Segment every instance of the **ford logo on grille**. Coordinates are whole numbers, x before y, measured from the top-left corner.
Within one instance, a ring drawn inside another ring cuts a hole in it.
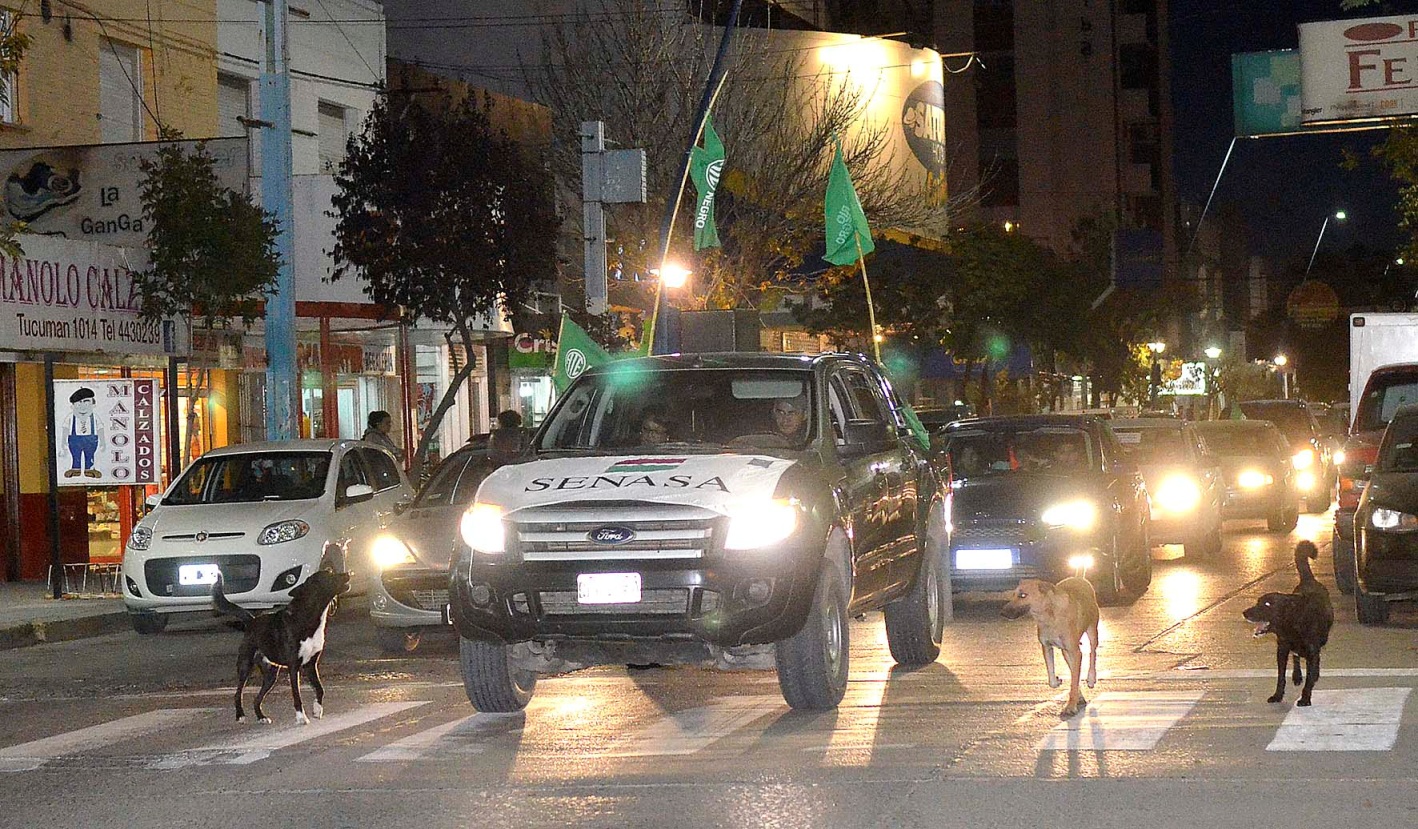
[[[592,530],[588,535],[589,539],[597,544],[614,545],[626,543],[635,538],[635,532],[628,527],[618,526],[603,526]]]

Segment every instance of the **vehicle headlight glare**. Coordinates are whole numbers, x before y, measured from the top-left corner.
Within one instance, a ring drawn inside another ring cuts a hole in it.
[[[1303,491],[1309,491],[1315,488],[1316,482],[1316,478],[1312,472],[1307,471],[1296,474],[1296,484],[1297,488]]]
[[[1092,529],[1097,520],[1097,508],[1092,502],[1082,500],[1054,504],[1042,512],[1041,519],[1045,524],[1051,527],[1065,527],[1073,530],[1084,531]]]
[[[506,551],[502,507],[485,503],[474,503],[464,514],[460,522],[460,532],[463,539],[472,550],[483,553],[502,553]]]
[[[131,533],[127,544],[128,548],[138,551],[145,551],[149,549],[152,537],[152,532],[150,528],[140,526],[133,529]]]
[[[1069,556],[1067,560],[1067,565],[1070,570],[1079,571],[1086,571],[1090,569],[1094,566],[1094,558],[1092,554],[1077,554]]]
[[[1244,489],[1255,489],[1267,486],[1273,483],[1273,476],[1255,469],[1249,469],[1241,472],[1237,478],[1237,482],[1240,487]]]
[[[1378,529],[1388,529],[1409,530],[1418,529],[1418,516],[1400,511],[1380,507],[1373,510],[1370,519],[1372,526]]]
[[[382,570],[397,566],[415,563],[415,559],[408,547],[403,541],[392,535],[384,534],[376,538],[372,546],[372,558],[376,567]]]
[[[1335,450],[1332,456],[1332,459],[1335,466],[1339,466],[1345,463],[1347,456],[1344,450]]]
[[[309,531],[310,527],[306,522],[298,520],[288,520],[269,525],[262,530],[257,539],[257,544],[265,546],[288,542],[305,536]]]
[[[800,506],[796,499],[774,499],[767,501],[743,502],[730,509],[728,530],[724,548],[732,550],[754,549],[768,546],[782,541],[790,537],[798,527]]]
[[[1201,488],[1194,479],[1183,475],[1173,475],[1163,480],[1158,489],[1156,496],[1156,503],[1165,510],[1174,513],[1185,513],[1196,509],[1201,499]]]
[[[1293,467],[1297,470],[1302,470],[1311,467],[1315,461],[1315,454],[1313,450],[1308,448],[1300,451],[1295,454],[1292,459]]]

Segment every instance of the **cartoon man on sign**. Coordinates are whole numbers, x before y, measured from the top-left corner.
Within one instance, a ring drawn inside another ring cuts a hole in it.
[[[64,477],[71,478],[81,476],[101,479],[102,473],[93,467],[97,455],[104,445],[104,429],[94,412],[96,405],[96,394],[89,388],[81,387],[70,396],[72,411],[68,424],[61,424],[64,439],[69,451],[72,467],[64,472]]]

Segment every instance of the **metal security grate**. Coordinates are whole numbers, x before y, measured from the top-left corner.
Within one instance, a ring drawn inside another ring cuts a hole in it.
[[[412,596],[418,607],[424,610],[440,610],[449,603],[450,592],[446,589],[435,589],[431,590],[412,590]]]

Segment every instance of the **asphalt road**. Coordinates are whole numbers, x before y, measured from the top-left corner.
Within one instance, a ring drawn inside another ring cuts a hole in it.
[[[1099,682],[1084,713],[1066,722],[1057,716],[1064,693],[1047,687],[1031,622],[1000,619],[998,595],[962,594],[939,662],[921,670],[893,670],[879,613],[852,626],[852,680],[844,704],[835,712],[805,715],[786,708],[772,673],[606,668],[541,681],[529,710],[519,715],[475,715],[463,694],[450,642],[428,641],[413,655],[382,655],[365,621],[346,606],[332,626],[325,664],[326,716],[308,726],[295,726],[284,684],[267,700],[275,724],[234,723],[229,692],[238,633],[208,619],[175,626],[159,637],[127,634],[0,652],[0,827],[209,827],[237,823],[309,827],[896,827],[1078,825],[1091,827],[1292,826],[1411,826],[1418,822],[1418,708],[1408,700],[1418,680],[1418,615],[1405,608],[1382,630],[1357,626],[1348,599],[1333,593],[1339,614],[1312,709],[1265,703],[1273,687],[1273,642],[1254,640],[1239,613],[1260,592],[1293,588],[1292,543],[1305,536],[1321,544],[1319,576],[1330,587],[1329,516],[1305,516],[1291,537],[1266,534],[1262,524],[1229,523],[1225,555],[1208,562],[1187,562],[1174,547],[1157,550],[1153,588],[1131,606],[1104,609]]]

